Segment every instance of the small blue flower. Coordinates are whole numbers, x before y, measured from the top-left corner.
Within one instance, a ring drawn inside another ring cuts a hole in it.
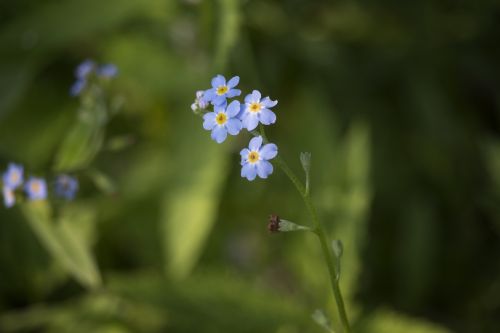
[[[77,79],[73,84],[70,89],[70,95],[73,96],[77,96],[81,94],[87,83],[85,79]]]
[[[257,175],[261,178],[266,179],[273,171],[273,165],[267,161],[277,156],[278,150],[276,145],[272,143],[266,144],[261,148],[263,140],[261,136],[258,136],[251,139],[248,150],[247,148],[240,151],[242,168],[241,172],[241,176],[251,181],[255,179]]]
[[[39,178],[31,177],[25,185],[25,190],[30,200],[42,200],[46,198],[47,196],[47,188],[45,180],[43,178]]]
[[[242,111],[241,118],[243,127],[250,131],[254,130],[258,126],[259,122],[265,125],[269,125],[275,123],[276,119],[276,115],[269,109],[274,106],[279,102],[273,101],[268,97],[261,99],[261,93],[255,89],[253,92],[245,97],[245,103]]]
[[[100,77],[109,79],[115,77],[118,73],[118,68],[113,64],[107,64],[100,66],[97,72],[97,73]]]
[[[15,203],[15,197],[13,189],[6,186],[4,186],[3,189],[4,205],[8,208],[12,207]]]
[[[203,117],[204,121],[203,125],[204,129],[212,131],[211,135],[212,139],[218,143],[222,143],[226,138],[228,133],[232,135],[237,135],[242,128],[241,121],[236,117],[239,113],[240,109],[240,103],[237,101],[233,101],[225,108],[222,106],[214,106],[214,112],[206,113]]]
[[[74,199],[79,187],[79,183],[77,179],[68,175],[63,174],[58,176],[55,183],[55,191],[56,195],[67,200],[72,200]]]
[[[21,185],[23,181],[23,172],[24,170],[22,165],[19,165],[14,163],[10,163],[7,170],[3,175],[3,183],[4,187],[7,187],[11,189],[15,189]]]
[[[226,102],[226,98],[232,98],[241,95],[241,90],[237,89],[233,89],[238,85],[239,81],[239,77],[235,76],[226,83],[225,77],[221,75],[218,75],[211,80],[212,88],[205,91],[205,99],[207,102],[211,102],[214,106],[218,105],[222,105]]]
[[[96,66],[95,62],[89,59],[86,60],[79,64],[75,70],[75,76],[78,78],[76,79],[85,80],[90,73],[95,70]]]

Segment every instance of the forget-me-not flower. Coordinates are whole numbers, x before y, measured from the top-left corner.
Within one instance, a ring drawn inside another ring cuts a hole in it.
[[[58,176],[55,183],[55,192],[58,196],[67,200],[73,200],[79,188],[79,184],[77,179],[68,175],[63,174]]]
[[[15,195],[13,189],[7,186],[4,186],[3,189],[4,205],[8,208],[12,207],[15,203]]]
[[[269,109],[276,105],[278,101],[272,101],[269,97],[261,98],[261,93],[255,89],[251,94],[248,94],[245,98],[245,103],[242,109],[241,119],[243,127],[250,131],[254,130],[258,126],[259,122],[265,125],[269,125],[275,123],[276,119],[276,115]]]
[[[241,95],[241,90],[237,89],[233,89],[239,84],[239,77],[237,76],[232,77],[227,83],[225,77],[221,75],[218,75],[211,80],[212,88],[205,91],[204,95],[206,101],[211,102],[214,106],[218,105],[222,105],[226,103],[226,98],[232,98]]]
[[[96,63],[92,60],[88,59],[78,65],[75,71],[76,80],[73,84],[70,89],[70,93],[72,96],[76,96],[80,95],[87,85],[89,80],[91,80],[91,75],[93,74],[100,78],[106,79],[110,79],[114,77],[118,74],[118,68],[113,64],[108,64],[102,65],[98,67]]]
[[[273,171],[273,166],[268,160],[272,159],[277,156],[278,150],[276,145],[272,143],[262,145],[263,140],[261,136],[258,136],[251,139],[248,148],[244,148],[240,153],[241,157],[241,166],[242,164],[241,176],[251,181],[255,179],[257,175],[261,178],[267,178]]]
[[[211,135],[212,139],[218,143],[222,143],[226,138],[228,133],[232,135],[236,135],[241,131],[242,127],[241,121],[237,117],[240,111],[240,103],[237,101],[233,101],[226,108],[223,106],[214,106],[214,112],[206,113],[203,117],[204,121],[203,125],[204,129],[212,131]]]
[[[106,64],[101,66],[100,66],[97,71],[97,73],[100,77],[108,79],[111,78],[115,77],[118,73],[118,68],[113,64]]]
[[[47,188],[45,180],[43,178],[39,178],[31,177],[25,185],[25,190],[30,200],[42,200],[46,198],[47,196]]]
[[[89,74],[94,71],[96,67],[96,63],[93,61],[89,59],[87,59],[78,65],[75,70],[75,75],[77,79],[86,79]]]
[[[10,163],[6,172],[4,173],[2,178],[4,187],[7,187],[11,189],[15,189],[21,185],[23,181],[23,175],[24,169],[22,165],[19,165],[14,163]]]

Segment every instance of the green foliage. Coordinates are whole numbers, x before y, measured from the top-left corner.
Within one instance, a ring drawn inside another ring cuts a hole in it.
[[[69,207],[60,212],[60,217],[56,220],[53,219],[53,213],[47,202],[34,202],[24,204],[22,209],[27,221],[40,241],[53,257],[63,268],[85,286],[91,289],[98,288],[101,284],[101,277],[92,254],[91,249],[92,234],[90,229],[94,222],[95,214],[92,214],[87,208],[81,207]]]
[[[25,203],[9,210],[0,207],[0,332],[323,332],[311,318],[314,309],[322,308],[334,331],[340,333],[324,264],[313,233],[267,234],[266,217],[272,213],[310,227],[302,202],[285,176],[276,169],[267,181],[248,182],[240,177],[238,150],[249,142],[245,134],[229,139],[225,146],[215,144],[189,109],[196,90],[207,88],[213,74],[241,75],[243,95],[255,88],[280,101],[276,107],[277,123],[265,130],[297,175],[302,173],[299,151],[311,152],[310,193],[332,241],[339,238],[343,245],[340,282],[354,332],[498,332],[500,227],[499,61],[499,4],[493,1],[455,2],[418,1],[413,3],[286,0],[235,1],[83,0],[55,1],[20,0],[0,3],[0,170],[11,160],[25,165],[28,172],[41,177],[68,170],[79,174],[82,186],[76,202]],[[118,97],[106,104],[112,118],[80,118],[78,100],[68,96],[75,66],[86,58],[115,63],[121,72],[106,92]]]

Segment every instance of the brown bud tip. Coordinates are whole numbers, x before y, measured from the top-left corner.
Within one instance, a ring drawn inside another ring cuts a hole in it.
[[[269,217],[268,230],[271,232],[279,232],[280,224],[280,220],[279,216],[275,214],[271,214]]]

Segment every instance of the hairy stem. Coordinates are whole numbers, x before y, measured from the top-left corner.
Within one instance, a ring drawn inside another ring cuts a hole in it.
[[[325,260],[328,268],[331,285],[339,314],[344,333],[350,333],[350,327],[346,312],[344,303],[337,277],[336,279],[337,264],[333,257],[332,251],[324,225],[318,218],[316,210],[311,200],[309,192],[283,159],[278,155],[275,160],[278,165],[288,177],[294,185],[301,196],[303,200],[314,225],[314,231],[318,237]],[[268,142],[263,126],[260,127],[260,132],[252,131],[252,135],[261,135],[264,142]]]

